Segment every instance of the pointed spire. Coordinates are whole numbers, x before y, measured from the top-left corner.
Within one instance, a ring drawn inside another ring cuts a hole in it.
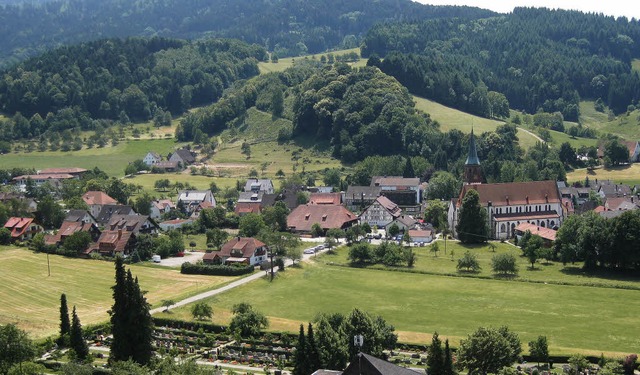
[[[465,165],[480,165],[480,163],[479,159],[477,155],[477,150],[473,128],[472,126],[471,135],[470,133],[469,143],[468,156],[466,160]]]

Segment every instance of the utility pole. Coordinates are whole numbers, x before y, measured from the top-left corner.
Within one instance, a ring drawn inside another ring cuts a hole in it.
[[[52,276],[51,275],[50,266],[49,258],[49,254],[47,251],[46,255],[47,257],[48,273],[48,277]]]

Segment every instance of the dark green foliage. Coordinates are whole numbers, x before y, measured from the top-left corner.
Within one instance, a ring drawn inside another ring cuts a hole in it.
[[[72,234],[64,239],[62,246],[64,248],[65,254],[76,256],[81,254],[92,242],[91,235],[87,232],[83,231],[79,231]]]
[[[436,200],[431,200],[427,202],[427,206],[424,212],[424,220],[427,222],[432,224],[437,230],[441,231],[446,228],[447,224],[447,211],[448,209],[446,201]]]
[[[65,214],[60,204],[58,204],[51,196],[47,196],[39,201],[37,210],[36,215],[36,221],[40,223],[44,228],[51,229],[55,229],[59,228],[63,221],[65,216]]]
[[[268,327],[268,321],[265,315],[258,311],[254,310],[250,304],[246,303],[240,303],[233,306],[232,312],[234,314],[229,325],[229,330],[232,332],[238,332],[243,337],[255,337],[259,335],[261,331]]]
[[[371,261],[372,258],[370,246],[368,243],[358,243],[351,246],[349,250],[349,260],[354,263],[358,263],[362,264]]]
[[[32,359],[36,353],[33,344],[27,335],[27,333],[16,327],[16,324],[8,324],[0,326],[0,373],[6,374],[11,367],[15,364]]]
[[[306,360],[308,363],[308,367],[311,373],[312,373],[322,368],[319,350],[315,338],[313,329],[313,325],[309,322],[307,331],[306,350]]]
[[[444,360],[444,354],[441,341],[438,336],[436,331],[432,337],[432,342],[428,349],[427,360],[427,370],[428,374],[433,375],[445,375]]]
[[[349,349],[349,355],[351,359],[360,351],[378,357],[382,356],[384,349],[390,349],[394,347],[397,341],[397,336],[394,332],[394,327],[386,323],[386,321],[379,316],[374,317],[367,313],[356,308],[344,319],[344,329],[348,337]],[[363,335],[364,339],[364,345],[360,348],[355,347],[353,340],[354,335]]]
[[[487,212],[480,204],[478,191],[470,189],[466,194],[462,201],[462,205],[460,210],[458,222],[456,229],[459,238],[461,242],[466,244],[471,243],[483,243],[487,241],[488,237]]]
[[[151,205],[155,198],[147,193],[146,192],[136,198],[136,199],[132,207],[138,214],[143,215],[149,215],[151,212]]]
[[[338,314],[326,315],[328,314],[320,314],[316,322],[316,339],[322,367],[323,368],[335,370],[343,370],[346,366],[348,359],[348,341],[353,339],[348,337],[345,331],[345,319],[344,315]]]
[[[446,375],[455,375],[456,371],[453,364],[452,356],[450,346],[449,348],[449,343],[448,339],[446,339],[445,344],[444,358],[443,365],[443,374]]]
[[[254,266],[250,266],[240,267],[236,266],[216,265],[194,264],[188,262],[184,262],[181,267],[181,273],[186,274],[216,275],[221,276],[237,276],[249,274],[254,271]]]
[[[469,251],[466,251],[462,258],[458,259],[456,267],[458,271],[477,272],[481,270],[481,268],[476,256]]]
[[[89,348],[84,338],[81,324],[76,312],[76,308],[74,305],[72,315],[72,322],[71,329],[69,335],[69,341],[70,347],[75,353],[77,360],[82,361],[86,360],[89,355]]]
[[[116,257],[115,264],[115,284],[112,288],[113,292],[114,303],[110,311],[113,338],[110,359],[117,361],[125,361],[130,359],[139,364],[146,365],[151,360],[152,350],[151,342],[153,330],[153,322],[149,310],[149,305],[139,287],[138,280],[133,278],[130,270],[125,272],[122,257]]]
[[[260,231],[266,227],[262,214],[254,213],[251,213],[244,215],[240,218],[239,227],[239,232],[240,236],[247,237],[253,237],[257,235]]]
[[[605,167],[616,166],[620,164],[629,162],[629,152],[626,146],[618,141],[619,140],[614,139],[606,143],[604,151],[604,159]]]
[[[62,293],[60,299],[60,335],[57,341],[59,346],[64,346],[65,342],[65,336],[68,336],[71,330],[71,324],[69,318],[68,307],[67,303],[66,294]]]
[[[537,339],[528,343],[531,359],[537,361],[539,365],[541,363],[539,362],[546,363],[549,361],[549,354],[547,338],[546,336],[538,336]]]
[[[521,350],[519,338],[516,334],[509,331],[507,327],[502,327],[498,329],[481,327],[466,339],[461,340],[460,347],[458,351],[458,365],[468,370],[469,374],[476,374],[480,375],[490,373],[495,373],[503,367],[509,366],[515,362],[520,354]]]
[[[7,228],[2,227],[4,228],[0,228],[0,245],[6,245],[10,244],[12,239],[11,235],[11,231]],[[6,223],[7,220],[5,218],[4,222]]]
[[[451,173],[443,171],[440,171],[435,173],[429,181],[429,187],[427,193],[428,199],[433,200],[443,200],[447,201],[455,197],[459,194],[461,182]]]
[[[411,158],[407,158],[402,176],[405,178],[412,178],[416,177],[416,173],[413,167],[412,163]]]
[[[194,318],[198,320],[203,320],[210,319],[213,315],[213,311],[212,307],[208,304],[204,302],[198,302],[193,305],[191,309],[191,313]]]
[[[503,253],[494,255],[491,260],[493,272],[500,275],[516,275],[518,271],[518,268],[515,256],[511,254],[507,253]]]
[[[294,355],[294,362],[293,375],[304,375],[312,373],[310,369],[308,357],[307,345],[304,330],[304,326],[302,323],[300,326],[300,331],[298,339],[296,346],[296,351]]]

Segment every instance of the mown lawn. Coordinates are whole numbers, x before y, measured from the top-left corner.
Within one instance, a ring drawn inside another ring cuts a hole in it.
[[[198,175],[191,175],[187,172],[185,173],[146,174],[137,175],[125,178],[124,182],[142,186],[142,191],[147,192],[151,195],[159,198],[163,196],[166,197],[174,198],[178,195],[175,189],[165,190],[156,190],[154,187],[156,181],[164,179],[168,179],[172,185],[177,182],[192,184],[196,189],[203,190],[209,190],[211,182],[215,182],[220,189],[227,187],[236,187],[236,179],[232,178],[210,177]]]
[[[637,349],[640,341],[634,329],[638,322],[636,312],[640,306],[638,291],[617,289],[480,279],[394,272],[317,264],[306,264],[299,268],[290,268],[279,275],[275,282],[271,283],[263,279],[243,286],[209,300],[214,309],[214,321],[220,323],[228,322],[230,309],[236,303],[247,301],[270,318],[271,329],[296,332],[301,322],[308,322],[321,312],[330,313],[334,312],[347,313],[356,307],[381,316],[396,327],[401,341],[427,343],[431,334],[435,331],[450,339],[454,345],[480,326],[494,326],[507,325],[519,335],[526,351],[526,343],[539,335],[545,335],[549,338],[550,352],[554,354],[581,352],[585,354],[619,356]],[[190,319],[188,306],[174,311],[173,316],[177,318]]]
[[[604,180],[609,179],[619,183],[631,185],[640,184],[640,164],[636,163],[634,164],[608,168],[600,167],[590,171],[585,168],[575,170],[567,173],[567,181],[570,183],[578,181],[584,182],[587,175],[591,181],[595,181],[595,179]]]
[[[51,277],[47,276],[47,254],[37,254],[26,249],[6,247],[0,247],[0,281],[4,286],[0,292],[0,324],[17,323],[21,328],[27,330],[35,339],[55,334],[59,324],[59,299],[61,293],[66,293],[70,309],[76,304],[83,325],[108,321],[107,310],[111,307],[112,301],[111,287],[114,283],[114,267],[112,262],[69,258],[50,254]],[[148,291],[146,295],[148,301],[155,307],[160,306],[162,300],[169,299],[178,300],[228,282],[236,278],[193,275],[183,275],[177,270],[147,266],[134,265],[130,266],[133,275],[138,277],[142,289]]]

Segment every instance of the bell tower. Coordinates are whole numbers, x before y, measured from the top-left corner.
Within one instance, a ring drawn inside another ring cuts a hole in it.
[[[474,133],[472,129],[469,140],[468,156],[465,163],[464,168],[464,184],[481,184],[483,179],[482,176],[482,172],[479,159],[477,155],[477,151]]]

